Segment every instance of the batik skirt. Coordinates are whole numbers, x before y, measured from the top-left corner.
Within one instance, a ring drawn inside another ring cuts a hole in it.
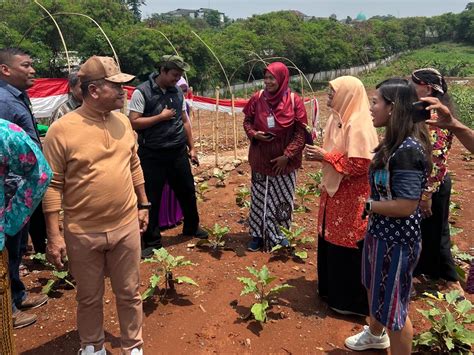
[[[370,312],[372,316],[389,330],[397,331],[403,329],[408,313],[408,308],[412,284],[413,272],[418,260],[421,250],[421,240],[413,243],[405,244],[397,244],[385,241],[378,238],[374,238],[371,234],[367,234],[364,243],[362,265],[362,283],[369,290],[370,296]]]
[[[294,204],[294,198],[296,183],[296,170],[286,175],[270,176],[258,173],[252,173],[251,202],[249,218],[250,236],[264,239],[264,247],[267,250],[280,243],[284,236],[279,227],[291,228],[291,222]]]

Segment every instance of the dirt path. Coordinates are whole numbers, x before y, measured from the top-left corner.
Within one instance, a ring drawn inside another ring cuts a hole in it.
[[[231,172],[225,188],[214,188],[215,178],[208,181],[211,188],[207,195],[207,201],[200,203],[199,208],[203,225],[210,226],[217,222],[230,227],[231,232],[226,239],[227,245],[235,251],[226,250],[218,254],[186,246],[191,242],[180,235],[180,227],[164,231],[164,246],[174,255],[182,255],[196,264],[175,273],[192,277],[199,284],[198,288],[185,285],[177,285],[177,294],[172,294],[163,304],[156,301],[147,301],[144,306],[145,312],[144,334],[146,354],[171,353],[259,353],[296,354],[319,353],[344,354],[349,352],[342,343],[346,337],[361,330],[366,320],[362,318],[339,316],[330,310],[316,295],[316,246],[310,247],[308,251],[309,257],[305,263],[271,258],[269,254],[245,252],[245,247],[249,239],[246,226],[241,223],[247,213],[247,209],[239,209],[235,203],[235,191],[243,184],[249,186],[250,177],[248,165],[244,163],[235,170]],[[59,290],[45,306],[35,312],[40,317],[34,326],[15,331],[16,342],[19,353],[32,355],[75,354],[79,343],[75,329],[76,307],[73,290]],[[244,267],[253,265],[260,268],[265,263],[278,278],[277,282],[286,282],[296,287],[283,293],[278,306],[274,306],[270,314],[270,320],[262,326],[255,322],[242,320],[240,316],[247,313],[252,302],[249,296],[240,296],[241,286],[236,277],[249,275]],[[473,209],[469,207],[474,196],[474,189],[472,183],[474,162],[462,160],[464,151],[457,142],[450,157],[450,168],[454,173],[454,188],[458,193],[452,199],[462,206],[455,224],[464,230],[453,239],[465,251],[474,245],[472,232],[474,215]],[[113,354],[119,354],[119,330],[110,285],[107,281],[104,309],[105,313],[106,347]],[[309,205],[311,213],[296,213],[295,222],[306,228],[307,235],[315,236],[318,199],[313,197]],[[35,270],[25,278],[28,289],[38,292],[48,276],[48,272]],[[424,300],[415,300],[411,306],[411,315],[414,320],[415,332],[425,328],[427,324],[414,309],[424,306]],[[319,169],[317,163],[307,163],[299,174],[298,183],[309,182],[306,173]],[[151,264],[141,264],[143,292],[151,272]],[[201,170],[212,167],[213,160],[208,156],[202,160]],[[245,157],[245,150],[241,149],[238,155]],[[232,151],[229,160],[234,160]]]

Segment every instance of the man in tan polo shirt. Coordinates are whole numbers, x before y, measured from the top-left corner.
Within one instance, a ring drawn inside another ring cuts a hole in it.
[[[122,85],[135,77],[121,72],[113,58],[93,56],[84,63],[78,73],[83,95],[83,106],[65,115],[50,128],[44,143],[44,153],[53,171],[53,179],[43,201],[48,234],[47,259],[59,268],[63,267],[63,260],[67,252],[70,270],[77,283],[77,326],[81,342],[80,355],[94,354],[105,355],[103,319],[104,276],[109,275],[115,296],[120,325],[122,354],[142,355],[142,305],[139,288],[140,233],[147,229],[149,204],[144,189],[144,179],[138,156],[135,136],[127,116],[115,111],[124,105],[124,93]],[[64,213],[64,239],[59,233],[59,212],[62,206]]]

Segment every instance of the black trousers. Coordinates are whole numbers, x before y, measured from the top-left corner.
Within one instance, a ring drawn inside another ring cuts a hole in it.
[[[447,174],[438,191],[432,195],[432,216],[422,220],[421,224],[422,236],[422,249],[419,261],[415,270],[414,275],[424,274],[432,278],[437,279],[441,278],[447,281],[458,281],[459,279],[455,268],[455,264],[451,252],[451,242],[449,228],[449,209],[451,189],[451,179]]]
[[[30,219],[30,225],[29,232],[34,249],[35,253],[45,253],[46,249],[46,238],[47,240],[46,225],[44,215],[42,209],[42,203],[40,203],[33,213]]]
[[[188,235],[193,235],[198,228],[199,222],[199,217],[197,207],[197,201],[195,193],[195,187],[190,164],[187,154],[187,148],[185,146],[178,149],[171,149],[155,151],[140,147],[138,152],[145,179],[145,188],[147,196],[152,204],[147,231],[143,234],[142,248],[152,247],[157,248],[161,247],[161,236],[159,224],[159,212],[163,187],[166,181],[170,186],[178,200],[182,210],[184,218],[183,223],[183,234]]]
[[[329,307],[342,311],[347,311],[363,315],[369,315],[369,309],[367,295],[367,291],[361,282],[362,255],[364,240],[359,241],[356,248],[351,248],[339,246],[331,243],[324,239],[325,229],[325,219],[326,217],[325,210],[322,228],[322,234],[318,236],[317,265],[318,291],[319,296],[328,303]]]

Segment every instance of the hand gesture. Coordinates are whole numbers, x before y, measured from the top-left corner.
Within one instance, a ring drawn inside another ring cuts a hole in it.
[[[289,159],[287,156],[283,155],[281,156],[280,156],[271,160],[270,162],[273,163],[273,168],[272,168],[275,173],[279,175],[282,174],[288,163]]]
[[[257,131],[254,137],[256,139],[260,141],[266,142],[270,142],[275,138],[274,136],[266,135],[265,132],[261,131]]]
[[[315,161],[322,161],[324,158],[324,156],[327,152],[322,148],[318,146],[314,145],[309,145],[307,144],[305,148],[304,153],[306,160]]]
[[[63,236],[58,236],[53,238],[49,237],[48,238],[46,249],[46,257],[48,261],[52,264],[59,270],[64,267],[64,261],[66,258],[66,248]]]
[[[159,114],[161,119],[161,121],[165,121],[170,120],[176,116],[176,110],[172,108],[170,110],[166,105],[165,107],[161,113]]]
[[[140,232],[142,235],[147,230],[149,219],[149,211],[146,209],[139,209],[138,212],[138,216]]]

